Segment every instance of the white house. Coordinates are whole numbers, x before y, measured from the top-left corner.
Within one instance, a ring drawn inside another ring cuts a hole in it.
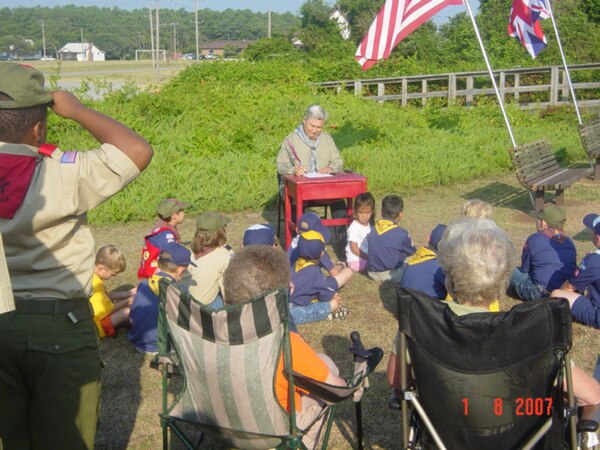
[[[331,13],[329,19],[331,20],[335,20],[338,26],[341,35],[344,40],[348,40],[350,36],[350,30],[348,21],[340,11],[341,10],[337,9]]]
[[[58,52],[58,58],[62,60],[71,61],[105,61],[105,53],[97,48],[93,43],[66,43]]]

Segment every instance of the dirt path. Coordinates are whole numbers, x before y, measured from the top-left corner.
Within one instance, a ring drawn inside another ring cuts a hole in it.
[[[107,365],[103,374],[102,417],[97,437],[97,449],[152,449],[161,447],[161,432],[157,414],[160,409],[160,378],[158,373],[148,368],[148,362],[127,343],[126,338],[122,335],[115,339],[105,339],[102,354]],[[466,199],[479,198],[493,204],[495,221],[509,232],[519,252],[526,237],[535,231],[535,219],[531,216],[529,198],[511,174],[499,178],[471,181],[456,186],[424,189],[403,195],[405,202],[405,218],[402,225],[411,233],[416,245],[425,245],[430,230],[438,223],[447,223],[458,216],[462,204]],[[379,290],[380,285],[357,274],[342,292],[344,303],[352,312],[344,322],[325,322],[301,326],[300,330],[313,347],[330,354],[346,375],[350,367],[347,338],[351,330],[359,330],[366,345],[382,347],[387,355],[396,326],[393,314],[394,304],[388,293]],[[387,360],[386,356],[371,379],[371,389],[364,397],[363,408],[365,448],[380,449],[398,449],[400,434],[399,414],[387,408],[388,389],[384,379]],[[583,215],[592,212],[600,213],[598,201],[599,183],[585,181],[566,191],[567,222],[565,229],[574,238],[580,259],[593,248],[581,222]],[[132,223],[112,227],[94,228],[97,244],[116,243],[125,253],[129,264],[126,272],[115,283],[134,283],[142,237],[149,228],[151,223]],[[573,356],[578,365],[590,372],[600,351],[600,331],[575,324]],[[334,427],[330,449],[350,449],[354,438],[354,413],[351,405],[343,405],[338,411],[339,415]],[[266,221],[275,222],[275,211],[268,211],[260,213],[231,213],[233,220],[228,228],[229,242],[235,248],[239,247],[243,231],[249,225]],[[193,213],[187,218],[182,231],[183,240],[191,240],[194,228]],[[507,308],[516,302],[511,299],[502,299],[502,307]]]

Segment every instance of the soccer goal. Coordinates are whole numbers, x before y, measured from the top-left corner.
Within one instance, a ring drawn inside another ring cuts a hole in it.
[[[141,60],[152,60],[152,53],[158,54],[159,59],[166,61],[166,50],[155,50],[141,49],[137,49],[139,50],[135,50],[135,59],[136,61]]]

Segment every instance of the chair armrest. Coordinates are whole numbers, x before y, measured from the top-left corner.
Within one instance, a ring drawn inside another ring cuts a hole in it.
[[[600,404],[598,405],[591,405],[583,407],[581,416],[578,422],[578,430],[581,432],[595,432],[598,428],[600,420]]]

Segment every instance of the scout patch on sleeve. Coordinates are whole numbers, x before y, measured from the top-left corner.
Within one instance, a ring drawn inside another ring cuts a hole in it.
[[[76,151],[68,151],[63,153],[60,160],[61,164],[74,164],[76,161],[78,152]]]

